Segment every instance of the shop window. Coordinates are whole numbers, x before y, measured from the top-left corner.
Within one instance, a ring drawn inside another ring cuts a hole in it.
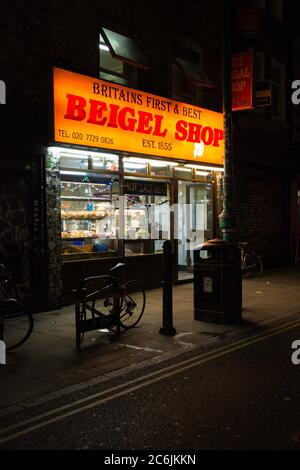
[[[119,158],[117,155],[101,153],[100,154],[96,156],[92,156],[91,162],[92,164],[92,169],[106,171],[116,171],[116,173],[119,169]]]
[[[152,160],[148,160],[148,162],[150,166],[150,174],[153,176],[161,176],[168,177],[172,176],[172,168],[178,166],[178,163],[166,161],[161,160],[163,161],[157,160],[158,161]]]
[[[273,57],[271,61],[272,89],[272,103],[271,114],[272,118],[281,120],[285,120],[285,64],[277,61]]]
[[[118,256],[118,228],[116,224],[116,213],[119,202],[119,186],[118,175],[101,173],[96,171],[105,170],[118,170],[118,156],[99,153],[99,157],[82,151],[74,152],[61,150],[60,161],[61,207],[61,226],[62,252],[65,261],[80,259],[114,256]],[[95,171],[91,170],[92,165]]]
[[[146,174],[148,173],[147,160],[140,158],[129,157],[123,159],[123,165],[124,171],[125,173],[140,174]]]
[[[203,169],[201,165],[191,164],[185,164],[184,166],[180,166],[176,168],[175,169],[175,177],[179,179],[190,179],[188,180],[194,179],[203,181],[204,180],[211,181],[213,178],[213,172],[210,168],[205,166],[204,165]]]
[[[124,174],[132,173],[130,174],[137,174],[154,176],[167,177],[173,177],[173,168],[179,165],[178,163],[166,160],[157,160],[145,158],[129,157],[124,157],[123,162]]]
[[[60,153],[60,167],[64,169],[85,170],[92,169],[105,171],[118,172],[119,168],[119,158],[117,155],[106,153],[100,152],[96,152],[69,150],[64,150],[62,149]]]
[[[187,179],[192,179],[192,168],[182,167],[184,166],[177,166],[179,167],[175,167],[175,176],[176,178]]]
[[[215,86],[204,70],[202,52],[198,44],[192,39],[182,35],[181,35],[175,40],[174,53],[174,57],[172,63],[172,98],[196,104],[201,104],[202,92],[202,87],[214,88]]]
[[[60,164],[61,168],[80,170],[87,170],[89,166],[89,159],[88,155],[76,154],[76,152],[72,154],[64,153],[62,151],[60,158]]]
[[[189,102],[196,101],[193,98],[194,92],[194,88],[191,82],[189,82],[182,72],[177,64],[173,62],[172,65],[172,98],[181,101]],[[197,101],[199,97],[196,97]]]
[[[211,172],[206,171],[202,170],[195,170],[195,178],[200,180],[204,179],[211,180],[213,179],[213,173]]]
[[[127,86],[134,85],[135,67],[148,68],[147,62],[142,52],[136,42],[131,38],[112,31],[102,27],[99,37],[100,65],[100,78]]]
[[[162,252],[163,242],[170,237],[170,201],[168,184],[150,180],[146,181],[133,179],[131,180],[125,180],[124,187],[125,200],[124,207],[124,244],[125,256],[130,256]]]
[[[214,84],[206,74],[203,69],[203,68],[200,64],[185,60],[177,57],[173,60],[178,66],[188,80],[198,87],[203,87],[214,88]]]

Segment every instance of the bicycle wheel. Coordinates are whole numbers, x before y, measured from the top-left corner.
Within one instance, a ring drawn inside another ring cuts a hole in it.
[[[144,289],[142,285],[139,281],[135,280],[131,280],[126,283],[122,286],[123,291],[120,303],[120,325],[125,329],[133,328],[137,324],[141,318],[145,309],[146,297]]]
[[[244,263],[243,270],[246,275],[252,275],[252,276],[261,274],[263,269],[262,264],[262,262],[260,256],[255,253],[249,253],[251,254],[246,253],[244,260]]]
[[[0,309],[3,321],[3,339],[5,343],[7,351],[10,351],[22,345],[31,335],[33,328],[33,317],[26,307],[21,304],[14,299],[1,299],[0,304]]]

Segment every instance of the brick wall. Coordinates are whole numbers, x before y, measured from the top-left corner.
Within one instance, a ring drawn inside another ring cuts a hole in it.
[[[289,197],[290,193],[290,187],[288,179],[279,175],[266,172],[255,172],[249,171],[239,172],[236,182],[237,188],[238,237],[240,241],[247,241],[250,248],[261,254],[265,267],[277,266],[289,263],[290,203]]]

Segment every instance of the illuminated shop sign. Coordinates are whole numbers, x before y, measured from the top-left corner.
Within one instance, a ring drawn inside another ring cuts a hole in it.
[[[140,181],[124,180],[124,194],[145,195],[167,196],[167,183],[151,182]]]
[[[54,138],[55,142],[103,148],[119,151],[123,151],[172,158],[178,158],[215,164],[223,164],[224,141],[223,114],[215,112],[143,92],[116,84],[55,68],[54,73]]]
[[[253,52],[249,50],[249,52],[237,54],[232,56],[231,65],[232,98],[232,111],[239,111],[244,110],[253,109]]]

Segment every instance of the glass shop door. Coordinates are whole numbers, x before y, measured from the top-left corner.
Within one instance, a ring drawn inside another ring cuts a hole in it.
[[[177,264],[177,280],[193,279],[193,251],[196,246],[213,237],[213,185],[210,183],[192,183],[188,181],[184,181],[178,180],[178,197],[177,220],[175,223],[175,234],[177,231],[177,255],[178,259]]]

